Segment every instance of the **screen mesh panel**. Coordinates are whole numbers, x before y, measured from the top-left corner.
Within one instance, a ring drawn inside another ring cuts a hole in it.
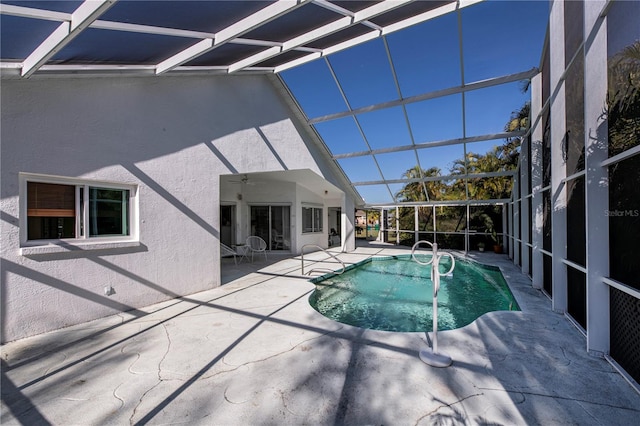
[[[552,244],[552,240],[551,236],[552,234],[551,221],[551,190],[547,190],[542,192],[543,202],[543,249],[547,251],[551,251]]]
[[[543,188],[549,186],[551,182],[551,129],[551,118],[548,109],[543,115],[542,119],[543,131],[542,165]]]
[[[640,236],[640,155],[636,155],[609,167],[609,210],[605,212],[609,218],[609,248],[610,276],[615,279],[634,288],[640,290],[640,262],[638,262],[638,243]]]
[[[585,179],[583,175],[567,183],[567,259],[586,267],[586,231],[585,200]]]
[[[584,26],[583,22],[584,18],[584,5],[583,1],[568,1],[564,3],[564,18],[565,48],[565,66],[568,65],[575,54],[580,47],[583,40]]]
[[[568,312],[585,330],[587,329],[586,314],[586,275],[582,272],[567,266],[567,280],[568,302]]]
[[[609,139],[608,144],[610,158],[624,151],[640,144],[638,134],[640,130],[640,84],[637,78],[637,60],[634,55],[640,47],[640,28],[637,17],[640,16],[640,2],[634,1],[613,2],[607,17],[608,83],[607,111]]]
[[[566,110],[566,132],[563,141],[563,154],[566,160],[567,175],[573,174],[584,169],[585,165],[584,151],[585,147],[584,120],[584,53],[580,49],[578,55],[568,69],[565,82]]]
[[[546,293],[551,297],[553,296],[552,277],[552,260],[551,256],[543,254],[543,287]]]
[[[640,300],[628,294],[614,288],[610,288],[610,307],[611,317],[610,322],[611,344],[610,354],[615,361],[623,367],[626,371],[635,381],[640,383]]]

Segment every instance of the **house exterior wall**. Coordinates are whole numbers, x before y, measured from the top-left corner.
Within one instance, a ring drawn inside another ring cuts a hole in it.
[[[296,241],[292,242],[292,247],[295,247],[295,253],[301,253],[303,245],[312,244],[322,247],[328,247],[328,228],[327,230],[328,220],[327,213],[329,205],[318,195],[307,189],[299,186],[296,192],[296,202],[292,214],[292,222],[294,222],[297,229],[302,229],[302,210],[303,206],[308,206],[312,205],[315,207],[322,208],[323,215],[322,228],[322,232],[304,233],[300,233]]]
[[[309,169],[335,183],[330,167],[294,117],[271,80],[265,76],[194,76],[150,78],[34,78],[27,80],[2,80],[1,175],[1,259],[2,341],[6,342],[125,311],[140,315],[137,308],[220,285],[219,238],[219,175],[276,170]],[[54,253],[21,255],[19,173],[32,173],[137,185],[139,209],[137,223],[139,239],[135,244],[85,247],[54,247]],[[112,287],[115,293],[107,296],[104,287]]]

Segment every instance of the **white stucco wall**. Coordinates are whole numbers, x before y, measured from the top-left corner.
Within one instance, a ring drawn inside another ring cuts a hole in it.
[[[1,286],[2,342],[9,341],[147,305],[181,295],[188,295],[220,284],[218,251],[219,175],[270,170],[309,169],[335,182],[329,166],[293,120],[293,115],[266,76],[199,76],[195,77],[126,78],[57,78],[2,81],[1,172]],[[140,246],[107,250],[76,251],[36,256],[20,256],[18,176],[20,172],[76,177],[136,184],[139,189]],[[115,295],[104,295],[104,286],[113,286]]]
[[[296,225],[296,229],[302,229],[302,210],[303,206],[311,206],[323,209],[323,228],[321,232],[305,233],[300,233],[297,239],[293,243],[293,247],[295,247],[296,253],[301,253],[303,245],[310,244],[314,244],[324,248],[328,247],[328,231],[327,227],[328,223],[327,213],[328,205],[322,197],[298,185],[296,193],[297,194],[296,203],[295,214],[292,218]],[[316,249],[310,249],[307,251],[313,251]]]

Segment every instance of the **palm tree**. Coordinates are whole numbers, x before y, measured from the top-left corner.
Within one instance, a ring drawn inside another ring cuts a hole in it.
[[[396,195],[399,202],[408,202],[442,200],[463,200],[467,198],[467,192],[470,199],[501,199],[510,197],[513,182],[512,178],[507,176],[472,179],[457,178],[451,185],[441,180],[424,182],[424,189],[421,181],[407,183]],[[449,170],[449,175],[456,176],[513,170],[517,168],[519,157],[520,137],[505,138],[504,144],[495,147],[490,151],[484,154],[468,152],[465,157],[454,161]],[[530,123],[530,103],[526,102],[518,109],[512,112],[508,121],[505,125],[505,131],[510,132],[528,130]],[[434,167],[423,171],[419,166],[414,166],[403,174],[404,179],[421,179],[425,177],[442,176],[441,169]],[[522,91],[527,92],[529,85],[524,84]]]
[[[518,164],[521,141],[520,137],[508,137],[500,148],[501,152],[500,157],[502,158],[507,170],[514,170]],[[529,129],[530,123],[530,102],[525,102],[522,107],[512,112],[509,120],[505,125],[505,132],[525,131]]]
[[[529,128],[530,102],[527,101],[523,106],[516,110],[511,113],[511,116],[504,129],[507,132],[513,132],[521,130],[526,130]]]
[[[433,200],[442,198],[447,191],[447,185],[440,181],[417,181],[407,183],[395,196],[398,201],[403,202],[416,202]],[[402,177],[408,179],[422,179],[425,177],[434,177],[441,176],[441,170],[437,167],[433,167],[423,170],[417,165],[403,173]],[[431,222],[432,208],[418,208],[418,220],[420,230],[426,230]],[[413,209],[400,209],[400,215],[399,219],[401,229],[413,229],[412,223],[414,219],[413,214]],[[425,194],[424,188],[426,188],[427,194]]]
[[[505,156],[505,152],[504,145],[500,146],[496,146],[490,151],[483,155],[471,152],[467,153],[466,159],[458,159],[454,161],[451,170],[452,175],[476,174],[504,171],[509,170],[513,168],[511,156]],[[511,178],[506,176],[498,176],[500,177],[474,178],[469,180],[467,186],[468,195],[470,199],[495,199],[508,198],[511,191]],[[460,179],[452,186],[451,196],[460,199],[465,199],[466,195],[464,180]]]
[[[414,181],[406,184],[395,196],[400,202],[405,202],[428,201],[442,198],[442,194],[446,191],[446,186],[440,181]],[[434,177],[441,176],[441,169],[435,166],[425,170],[416,165],[405,172],[401,177],[408,179],[422,179],[425,177]],[[423,191],[426,187],[427,194]]]
[[[609,155],[613,156],[639,143],[636,135],[640,134],[640,39],[631,44],[608,60],[608,77],[607,112],[609,131]]]

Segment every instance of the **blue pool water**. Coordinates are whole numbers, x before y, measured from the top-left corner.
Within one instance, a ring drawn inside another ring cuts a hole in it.
[[[433,286],[430,276],[431,266],[420,266],[407,255],[368,260],[349,269],[341,275],[330,274],[313,280],[317,288],[310,298],[310,304],[323,315],[339,322],[363,328],[379,330],[405,332],[419,332],[432,330],[433,299]],[[442,330],[453,329],[465,326],[487,312],[503,310],[520,310],[499,269],[463,259],[456,258],[456,265],[452,276],[442,276],[440,290],[438,294],[438,328]],[[443,273],[450,269],[450,260],[446,257],[441,260],[440,269]]]

